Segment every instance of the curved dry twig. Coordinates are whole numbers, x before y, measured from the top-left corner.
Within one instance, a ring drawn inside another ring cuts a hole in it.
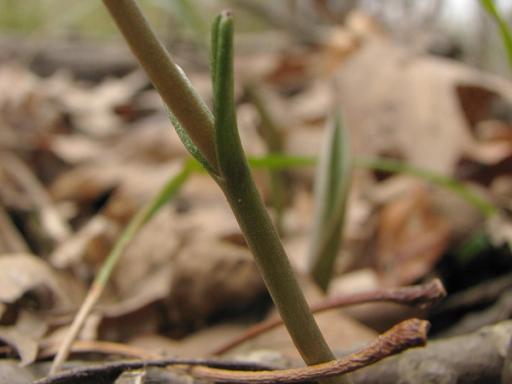
[[[300,368],[271,371],[259,371],[251,372],[212,368],[203,366],[192,367],[188,370],[191,375],[198,378],[229,383],[259,384],[270,383],[299,383],[323,378],[336,376],[351,372],[374,363],[384,358],[403,351],[412,347],[425,345],[429,326],[429,321],[414,319],[409,319],[398,324],[380,336],[366,347],[354,353],[339,359],[324,363]]]
[[[436,278],[425,284],[398,288],[377,290],[330,298],[315,305],[311,306],[311,312],[317,313],[336,308],[371,302],[381,302],[385,301],[409,305],[416,305],[422,308],[429,307],[437,303],[447,295],[443,285],[440,280]],[[255,337],[273,329],[283,324],[279,317],[275,317],[259,323],[247,329],[247,331],[211,351],[211,355],[221,355],[231,350],[241,344]]]
[[[100,378],[115,378],[125,371],[149,367],[188,366],[187,372],[193,376],[199,378],[232,383],[256,384],[271,383],[299,383],[344,374],[372,364],[380,360],[409,348],[425,344],[429,325],[428,321],[416,319],[409,319],[395,326],[372,342],[366,347],[354,353],[337,360],[310,366],[292,369],[275,370],[263,364],[209,359],[165,359],[134,361],[123,361],[69,370],[52,376],[35,381],[34,384],[65,384],[87,379],[94,380]]]

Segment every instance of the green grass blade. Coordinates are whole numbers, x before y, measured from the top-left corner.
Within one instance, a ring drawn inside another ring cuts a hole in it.
[[[399,161],[388,159],[357,159],[354,164],[359,167],[391,173],[401,173],[420,178],[431,183],[449,190],[457,195],[479,210],[488,218],[498,213],[498,209],[493,203],[477,194],[466,185],[450,177],[446,176],[424,169],[419,168]]]
[[[115,244],[113,248],[103,263],[77,313],[74,318],[70,328],[63,341],[54,359],[50,370],[50,374],[55,374],[60,368],[68,356],[73,342],[77,337],[87,318],[100,298],[114,268],[119,261],[126,247],[138,231],[155,215],[158,210],[174,196],[186,181],[191,173],[197,166],[194,162],[188,161],[183,167],[178,174],[171,178],[151,201],[148,205],[139,210],[131,220]]]
[[[341,246],[347,199],[350,183],[351,165],[349,145],[346,130],[342,127],[340,114],[335,114],[328,128],[327,134],[317,170],[315,185],[315,218],[310,253],[311,271],[314,281],[326,292],[332,276],[336,257]]]
[[[498,213],[499,209],[488,199],[475,192],[467,185],[453,178],[446,176],[421,168],[416,167],[401,161],[381,158],[354,158],[353,163],[353,167],[363,168],[390,173],[401,173],[410,175],[424,180],[430,183],[448,190],[455,194],[480,211],[484,216],[489,217],[493,216]],[[293,156],[281,154],[273,154],[271,155],[252,157],[248,158],[249,164],[255,169],[286,169],[301,168],[315,165],[317,161],[316,157],[304,156]]]
[[[296,168],[300,168],[312,166],[316,165],[317,161],[315,157],[301,156],[290,155],[282,154],[272,154],[261,156],[249,156],[248,161],[252,169],[282,170],[286,170]]]
[[[105,286],[115,265],[118,263],[119,259],[127,245],[138,231],[158,212],[160,208],[173,198],[187,180],[194,168],[192,162],[187,162],[180,171],[180,172],[171,178],[151,201],[145,207],[138,211],[129,223],[114,246],[101,268],[94,282]]]
[[[505,18],[503,17],[495,3],[494,0],[480,0],[483,7],[487,12],[494,20],[498,28],[505,47],[508,60],[511,71],[512,69],[512,35],[511,30]]]

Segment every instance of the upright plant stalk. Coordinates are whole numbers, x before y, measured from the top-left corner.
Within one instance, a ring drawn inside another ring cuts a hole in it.
[[[233,68],[233,27],[231,17],[227,14],[223,14],[215,25],[213,36],[217,36],[217,42],[214,46],[213,76],[215,107],[215,125],[217,157],[222,178],[218,183],[223,190],[252,251],[271,295],[279,312],[304,360],[309,364],[328,361],[334,359],[315,322],[300,288],[278,235],[255,187],[240,141],[237,128],[235,112]]]
[[[148,24],[134,0],[103,0],[105,5],[128,43],[133,53],[141,64],[162,98],[177,120],[187,131],[189,136],[207,161],[215,168],[216,162],[213,138],[213,117],[207,106],[197,94],[184,73],[173,61]],[[199,127],[189,131],[188,127]]]
[[[211,114],[204,111],[204,104],[192,90],[183,73],[179,71],[159,43],[133,0],[103,0],[130,46],[162,96],[174,117],[173,122],[188,149],[206,168],[223,191],[239,223],[270,293],[294,342],[307,364],[313,364],[329,361],[335,358],[326,343],[312,315],[275,229],[256,189],[241,146],[236,124],[233,79],[233,24],[230,14],[224,13],[214,21],[212,36],[212,75],[214,94],[215,125],[213,130]],[[191,111],[203,113],[204,118],[192,121],[182,112]],[[322,382],[349,383],[347,378],[330,378]],[[152,58],[157,58],[160,62],[156,67]],[[189,98],[178,101],[183,94]]]

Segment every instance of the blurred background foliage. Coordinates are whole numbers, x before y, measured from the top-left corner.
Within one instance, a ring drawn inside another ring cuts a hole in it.
[[[422,48],[427,44],[431,50],[444,55],[454,56],[472,65],[500,74],[507,74],[507,64],[500,39],[493,23],[481,8],[478,0],[438,0],[426,1],[404,0],[347,0],[343,1],[329,0],[290,0],[282,1],[260,0],[140,0],[151,23],[169,43],[186,41],[204,43],[204,37],[212,18],[220,9],[228,7],[236,9],[239,34],[264,31],[275,27],[276,23],[271,18],[285,16],[300,23],[309,23],[318,26],[325,24],[341,24],[350,11],[358,9],[374,17],[384,25],[398,41]],[[0,0],[0,33],[3,37],[12,36],[35,39],[72,39],[93,40],[118,39],[118,35],[100,1],[32,0]],[[506,20],[512,20],[512,2],[508,0],[495,0]]]

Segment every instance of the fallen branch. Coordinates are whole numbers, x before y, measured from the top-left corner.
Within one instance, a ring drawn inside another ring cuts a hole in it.
[[[228,383],[262,384],[267,383],[301,383],[313,380],[345,374],[374,363],[386,357],[403,351],[409,348],[425,344],[429,325],[427,321],[416,319],[409,319],[395,326],[372,342],[366,347],[356,352],[337,360],[301,368],[296,368],[273,371],[263,371],[249,372],[233,371],[201,366],[193,367],[188,371],[195,377]]]
[[[159,359],[165,357],[160,354],[155,353],[142,348],[130,345],[113,342],[94,340],[75,340],[70,349],[70,354],[90,354],[113,355],[122,356],[127,359],[138,359],[142,360]],[[45,348],[40,348],[37,358],[38,360],[47,359],[54,357],[58,351],[59,347],[57,345]]]
[[[99,378],[113,380],[124,371],[140,369],[148,367],[189,366],[186,371],[194,377],[219,381],[235,383],[292,383],[305,382],[322,378],[335,376],[350,372],[412,347],[424,345],[426,341],[429,325],[427,321],[416,319],[409,319],[397,325],[376,339],[366,347],[354,353],[337,360],[305,367],[292,369],[274,370],[270,367],[260,364],[210,359],[166,359],[130,362],[119,362],[69,370],[52,376],[35,381],[33,384],[59,384],[76,383],[88,380],[99,380]]]
[[[313,313],[317,313],[336,308],[352,305],[373,302],[391,302],[409,305],[416,305],[422,308],[428,307],[434,305],[446,296],[446,292],[440,280],[435,279],[425,284],[400,288],[378,290],[353,294],[351,295],[334,297],[312,306],[311,309]],[[213,355],[221,355],[241,344],[255,337],[282,325],[282,321],[279,317],[275,317],[250,327],[247,331],[217,348],[210,353]]]
[[[504,356],[511,342],[512,330],[512,321],[505,321],[489,327],[483,328],[471,334],[429,342],[425,348],[416,348],[388,358],[351,374],[351,378],[355,384],[377,383],[382,384],[441,382],[445,384],[479,384],[483,383],[492,384],[509,383],[502,380],[502,372],[507,376],[511,359]],[[74,380],[70,370],[54,377],[37,381],[33,384],[77,384],[81,382],[99,382],[100,378],[106,377],[105,372],[118,372],[113,377],[112,381],[125,370],[149,367],[164,367],[169,364],[156,364],[165,360],[153,361],[119,362],[81,368],[84,381]],[[219,362],[216,360],[192,360],[196,362]],[[171,359],[166,361],[184,362],[188,360]],[[60,381],[54,381],[60,376]],[[508,364],[506,369],[503,364]]]
[[[123,361],[81,368],[72,369],[41,379],[34,381],[33,384],[76,384],[84,382],[90,383],[93,380],[100,382],[112,382],[125,371],[137,370],[152,367],[165,367],[179,365],[184,365],[193,366],[197,365],[227,369],[246,370],[250,370],[273,369],[260,363],[225,361],[212,359],[188,359],[171,358],[165,359],[139,361]]]

